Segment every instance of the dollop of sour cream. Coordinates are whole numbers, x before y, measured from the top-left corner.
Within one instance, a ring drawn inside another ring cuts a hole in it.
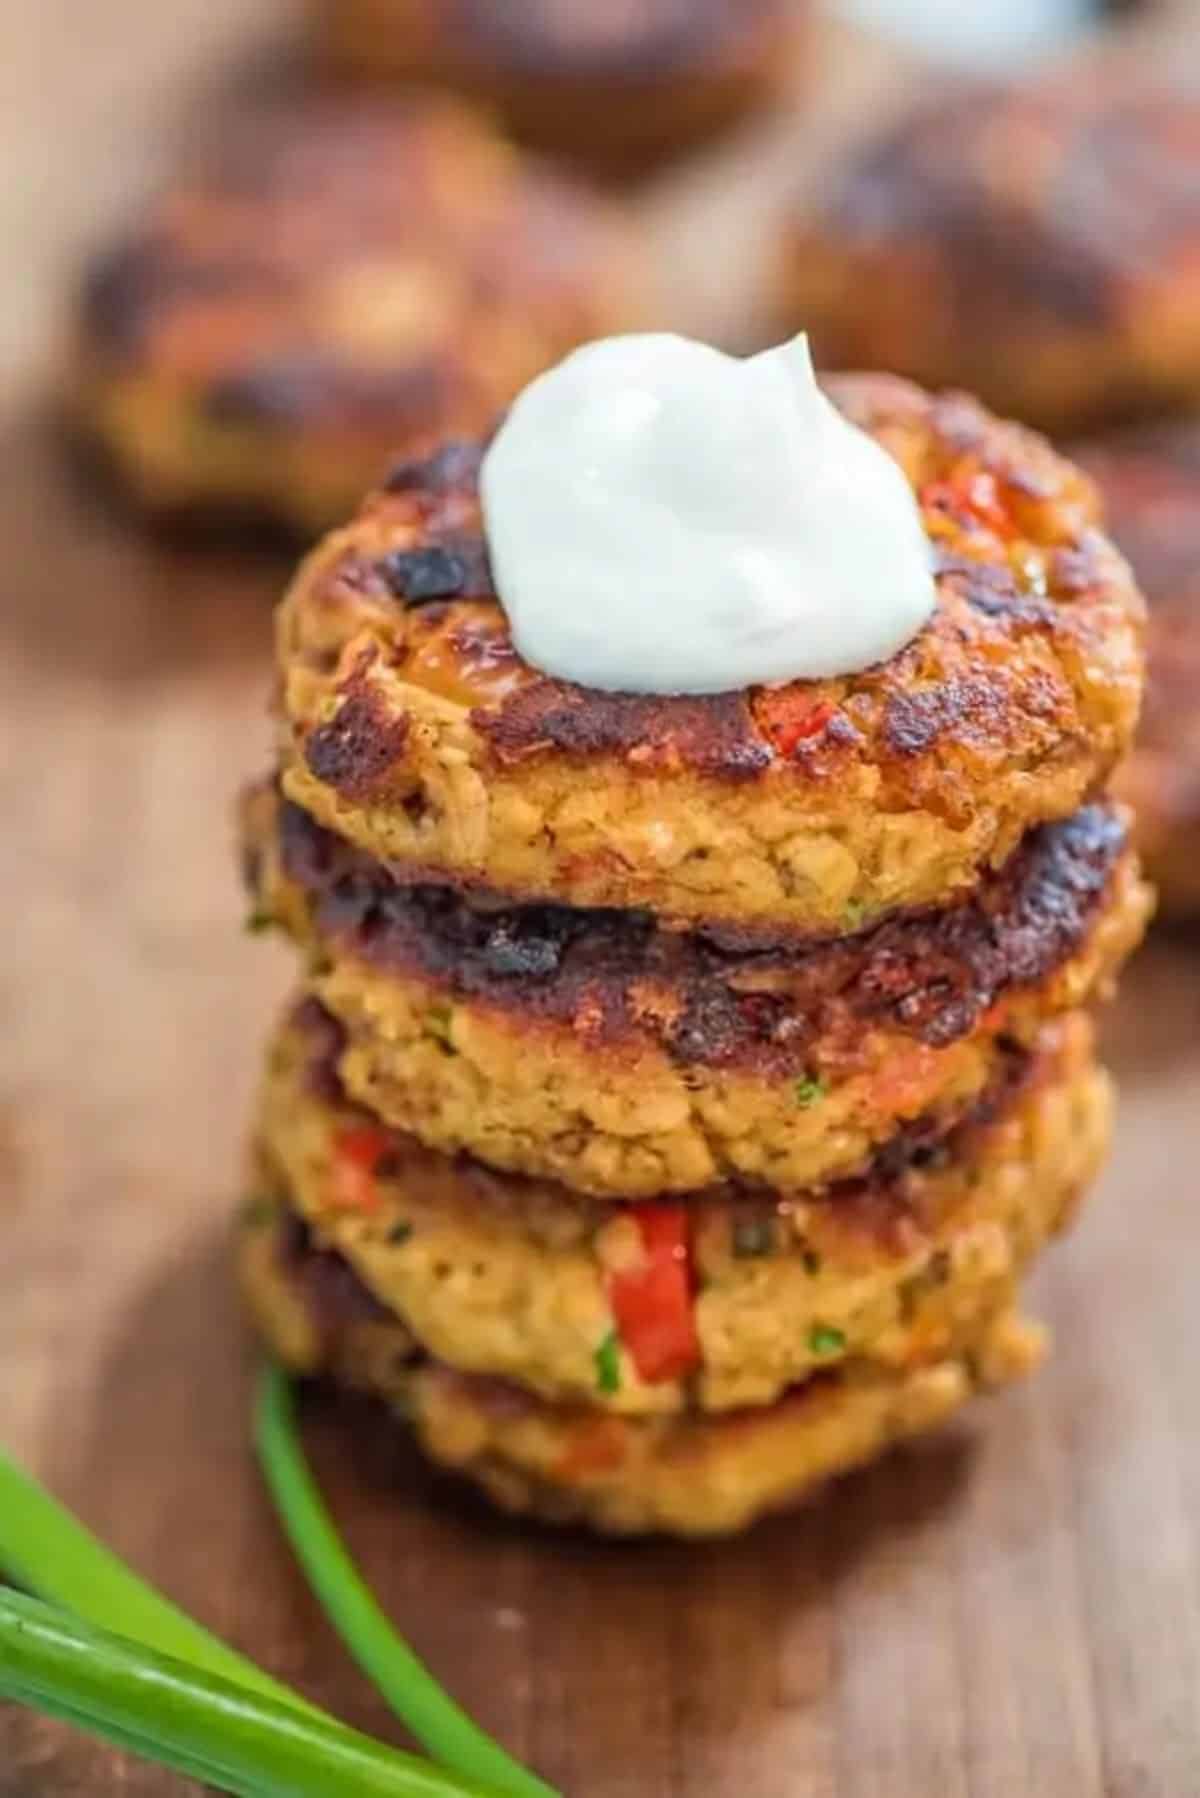
[[[701,694],[850,673],[890,657],[929,620],[935,601],[930,549],[909,483],[887,452],[839,413],[816,384],[806,337],[744,360],[673,334],[619,336],[589,344],[537,379],[520,394],[485,456],[480,483],[494,580],[521,656],[547,673],[597,689],[656,694]]]

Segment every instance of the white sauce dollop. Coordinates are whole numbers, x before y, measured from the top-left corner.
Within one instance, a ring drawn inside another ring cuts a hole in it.
[[[930,549],[909,484],[895,462],[875,441],[843,418],[817,387],[805,337],[743,361],[677,335],[649,334],[607,338],[578,350],[523,390],[485,456],[481,478],[485,526],[496,585],[521,656],[542,671],[595,688],[639,693],[700,694],[853,672],[890,657],[920,630],[935,606]]]

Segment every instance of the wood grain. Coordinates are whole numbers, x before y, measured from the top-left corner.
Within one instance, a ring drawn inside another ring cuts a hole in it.
[[[1037,1277],[1035,1307],[1055,1325],[1059,1352],[1044,1377],[975,1411],[965,1426],[843,1484],[822,1504],[726,1547],[614,1547],[523,1532],[486,1515],[385,1441],[359,1442],[319,1408],[309,1417],[311,1447],[352,1542],[389,1610],[475,1714],[575,1798],[1175,1798],[1200,1791],[1200,1324],[1195,1271],[1200,1240],[1200,942],[1161,938],[1134,968],[1108,1032],[1125,1091],[1117,1155],[1079,1233]],[[69,471],[46,420],[25,409],[0,433],[0,824],[7,937],[0,961],[0,1436],[116,1547],[213,1627],[347,1718],[387,1735],[396,1731],[331,1639],[279,1541],[247,1452],[248,1348],[226,1283],[224,1226],[237,1190],[237,1142],[269,1010],[286,986],[287,957],[240,934],[241,901],[229,868],[229,795],[266,757],[267,612],[285,570],[268,556],[147,542]],[[645,205],[677,270],[677,307],[737,336],[745,305],[714,263],[743,261],[796,157],[796,122],[770,126],[650,194]],[[183,1791],[181,1782],[99,1751],[56,1725],[0,1714],[0,1798],[62,1798],[118,1789],[138,1798]],[[123,101],[161,120],[166,48],[184,79],[180,42],[256,41],[267,11],[231,0],[179,7],[179,38],[159,26],[143,65],[135,27],[158,12],[120,0],[131,32]],[[895,77],[877,55],[843,55],[837,38],[809,127],[818,144],[876,108]],[[88,208],[86,184],[42,229],[35,263],[49,281]],[[78,10],[43,4],[38,54],[58,66]],[[0,137],[29,144],[35,116],[27,96],[23,120],[5,112]],[[138,168],[98,175],[105,196],[135,185]]]

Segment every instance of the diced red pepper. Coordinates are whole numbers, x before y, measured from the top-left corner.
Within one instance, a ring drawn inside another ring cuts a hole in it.
[[[766,703],[767,728],[779,753],[785,756],[792,755],[801,742],[820,734],[833,717],[836,709],[832,703],[826,701],[815,703],[785,691],[770,696]]]
[[[375,1209],[379,1198],[376,1177],[379,1165],[391,1146],[388,1133],[368,1125],[342,1131],[337,1138],[334,1148],[333,1180],[330,1201],[334,1209],[368,1211]]]
[[[641,1240],[641,1258],[636,1265],[609,1274],[608,1295],[621,1338],[641,1379],[652,1384],[682,1377],[700,1363],[700,1345],[695,1326],[686,1207],[682,1203],[642,1205],[633,1213]]]
[[[927,483],[921,491],[920,498],[924,507],[942,512],[959,523],[968,527],[981,527],[1006,540],[1015,534],[1015,522],[1000,497],[995,477],[985,470],[967,469],[946,479]]]
[[[572,1430],[568,1445],[555,1467],[556,1477],[564,1481],[572,1482],[614,1471],[621,1465],[625,1457],[627,1438],[626,1426],[621,1419],[609,1416],[600,1416],[580,1425]]]

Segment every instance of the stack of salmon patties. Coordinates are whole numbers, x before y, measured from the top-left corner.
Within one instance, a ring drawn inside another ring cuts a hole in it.
[[[789,1503],[1036,1363],[1042,1336],[1017,1310],[1020,1276],[1071,1213],[1106,1152],[1112,1100],[1087,1013],[1142,933],[1150,904],[1109,779],[1134,731],[1142,683],[1142,606],[1125,562],[1101,533],[1092,484],[1040,439],[964,399],[872,375],[829,382],[834,403],[893,454],[910,480],[932,544],[938,601],[930,623],[889,662],[845,677],[687,698],[603,693],[554,679],[522,661],[492,583],[479,499],[480,447],[455,444],[405,465],[306,560],[279,612],[278,767],[244,797],[241,837],[255,920],[280,925],[301,951],[303,979],[271,1043],[253,1143],[254,1186],[239,1242],[243,1285],[264,1336],[288,1366],[375,1394],[402,1415],[431,1459],[471,1477],[505,1507],[618,1532],[725,1533]]]

